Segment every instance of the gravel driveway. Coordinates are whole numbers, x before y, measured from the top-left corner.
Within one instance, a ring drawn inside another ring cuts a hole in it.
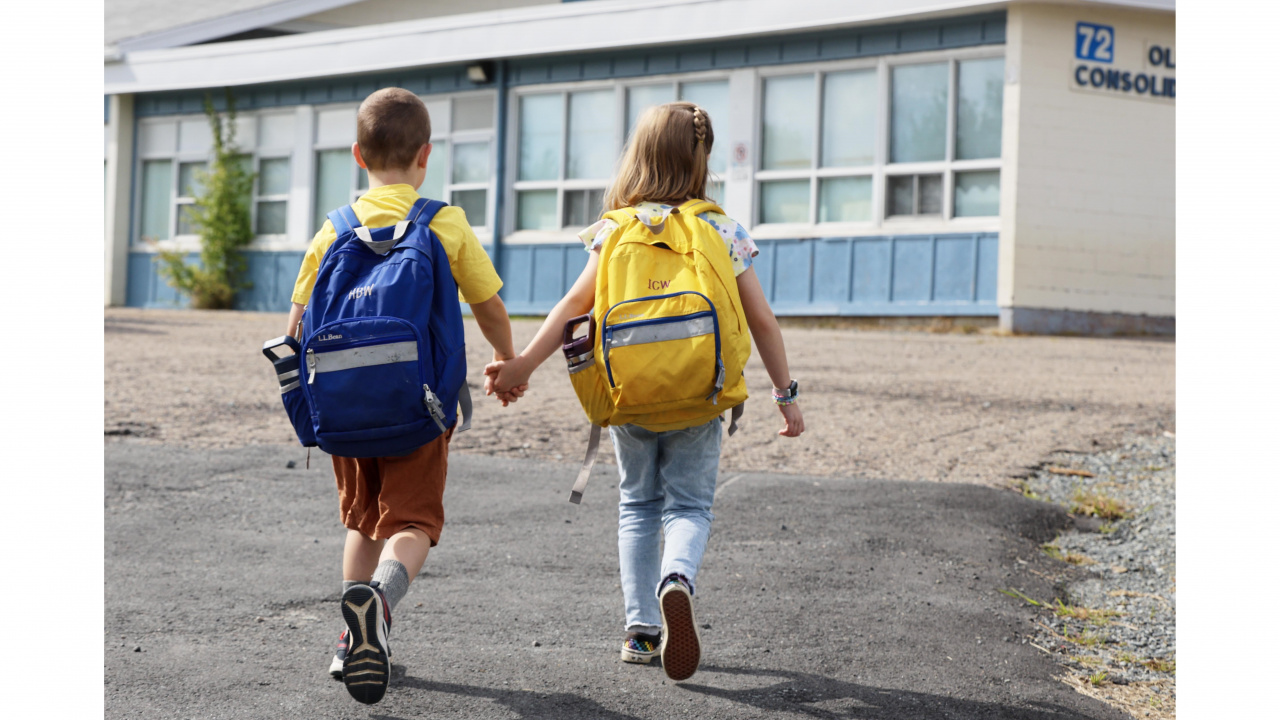
[[[768,400],[770,382],[756,354],[746,370],[750,393],[743,431],[725,444],[723,471],[763,471],[866,478],[1007,484],[1009,472],[1061,449],[1089,450],[1113,445],[1126,433],[1174,431],[1175,343],[1161,340],[998,336],[990,332],[935,334],[925,332],[788,327],[784,330],[793,376],[800,381],[808,431],[801,442],[776,437],[781,420]],[[293,442],[269,365],[259,352],[263,340],[282,334],[285,317],[278,314],[114,308],[105,311],[105,431],[109,438],[127,437],[189,448],[219,448]],[[554,357],[534,374],[529,394],[507,410],[491,400],[479,401],[473,430],[454,439],[454,452],[572,462],[582,456],[588,428],[559,358]],[[487,349],[474,323],[467,321],[471,384],[478,389]],[[513,322],[517,348],[522,348],[538,328],[537,320]],[[612,451],[605,447],[601,461],[612,462]]]

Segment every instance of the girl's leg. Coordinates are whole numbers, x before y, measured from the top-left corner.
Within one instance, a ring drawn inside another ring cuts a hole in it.
[[[620,496],[618,542],[621,582],[624,598],[627,631],[656,634],[662,625],[661,615],[653,589],[659,580],[660,562],[659,548],[663,494],[657,482],[657,435],[636,426],[611,426],[610,431],[618,462],[620,477]]]
[[[660,579],[675,574],[682,575],[692,590],[709,537],[721,446],[721,421],[717,418],[704,425],[662,434],[657,469],[658,478],[665,496],[662,518],[665,536],[665,546],[661,562]],[[657,582],[651,585],[650,594],[656,598]]]

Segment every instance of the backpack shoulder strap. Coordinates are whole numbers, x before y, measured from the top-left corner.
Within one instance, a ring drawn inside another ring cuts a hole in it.
[[[637,217],[637,211],[633,206],[611,211],[603,214],[602,218],[612,220],[620,225],[624,225]]]
[[[414,203],[407,214],[406,219],[407,222],[420,224],[428,226],[440,210],[448,204],[438,200],[433,200],[425,198],[418,198]]]
[[[691,215],[696,216],[706,212],[716,212],[724,215],[724,211],[715,203],[707,200],[694,199],[685,202],[676,210],[681,214]]]
[[[327,214],[327,216],[339,237],[352,232],[356,228],[361,227],[361,223],[350,205],[345,205]]]

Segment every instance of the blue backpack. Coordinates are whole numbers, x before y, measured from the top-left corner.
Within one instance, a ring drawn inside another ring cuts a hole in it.
[[[267,342],[262,350],[275,366],[285,407],[301,443],[340,457],[362,458],[406,455],[445,433],[457,420],[459,403],[464,416],[458,432],[470,427],[471,400],[467,386],[463,320],[456,285],[445,250],[428,225],[445,203],[419,198],[401,223],[373,230],[362,226],[349,205],[328,214],[338,236],[321,260],[311,299],[304,312],[302,344],[287,335]],[[279,350],[287,345],[294,353],[284,356]]]

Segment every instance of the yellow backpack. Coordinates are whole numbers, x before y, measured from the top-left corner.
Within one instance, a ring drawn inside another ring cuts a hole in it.
[[[571,382],[593,427],[584,464],[569,501],[579,503],[598,448],[601,427],[632,423],[654,432],[682,429],[702,424],[731,410],[730,434],[735,433],[747,392],[743,371],[752,347],[731,260],[719,231],[697,214],[723,211],[712,202],[692,199],[660,218],[650,218],[630,207],[604,214],[620,226],[601,247],[593,312],[565,323],[564,346]],[[575,329],[588,325],[587,335],[574,339]]]

